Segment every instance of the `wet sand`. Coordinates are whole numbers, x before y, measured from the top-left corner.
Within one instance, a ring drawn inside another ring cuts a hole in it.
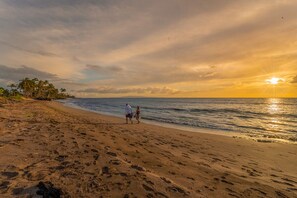
[[[124,119],[98,114],[68,107],[56,102],[36,101],[27,101],[0,106],[0,197],[36,197],[37,185],[40,181],[44,182],[49,181],[62,191],[64,197],[193,197],[297,197],[297,145],[282,143],[270,143],[258,142],[246,139],[204,133],[190,132],[141,123],[141,124],[126,125]]]

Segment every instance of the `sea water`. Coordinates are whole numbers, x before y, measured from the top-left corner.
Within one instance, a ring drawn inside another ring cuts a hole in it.
[[[104,98],[80,98],[76,99],[69,99],[62,101],[68,105],[75,106],[100,113],[124,117],[125,111],[124,111],[126,103],[130,104],[135,112],[136,106],[140,106],[141,112],[141,118],[144,120],[181,126],[185,126],[194,129],[204,128],[209,129],[215,129],[223,133],[234,132],[240,133],[252,137],[258,137],[271,139],[286,140],[290,142],[297,142],[297,99],[270,98],[266,99],[239,99],[193,98]]]

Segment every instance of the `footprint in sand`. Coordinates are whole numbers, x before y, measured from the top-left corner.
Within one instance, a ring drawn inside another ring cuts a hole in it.
[[[225,168],[230,169],[230,167],[224,165],[220,165]]]
[[[98,153],[98,150],[95,149],[91,149],[92,152],[97,153]]]
[[[289,186],[294,187],[294,185],[288,182],[279,181],[274,179],[272,179],[270,180],[276,183],[285,185]]]
[[[25,170],[23,176],[26,176],[24,177],[31,181],[39,181],[45,178],[46,176],[47,174],[48,176],[49,172],[44,170],[43,171],[39,171],[35,172],[36,171],[30,172],[26,170],[26,172]]]
[[[186,166],[186,164],[182,162],[177,162],[177,164],[184,166]]]
[[[69,156],[67,155],[60,155],[54,159],[57,161],[62,162]]]
[[[164,177],[160,177],[160,179],[161,179],[165,182],[169,184],[172,183],[170,180]]]
[[[18,172],[10,171],[5,171],[1,172],[1,175],[6,177],[7,179],[11,179],[19,175],[19,173]]]
[[[231,185],[233,185],[235,184],[224,179],[222,179],[221,182]]]
[[[223,161],[221,159],[214,157],[212,158],[212,162],[214,162]]]
[[[96,155],[93,155],[94,160],[98,160],[99,156],[99,154],[94,154]]]
[[[259,171],[253,168],[243,165],[242,164],[242,168],[241,169],[247,172],[250,176],[255,176],[253,177],[260,176],[261,176],[262,172]]]
[[[275,193],[279,196],[277,197],[286,198],[290,198],[284,194],[283,193],[279,191],[275,191]]]
[[[111,156],[116,157],[118,155],[116,153],[112,152],[107,152],[106,154],[110,155]]]
[[[187,179],[194,181],[196,180],[192,177],[187,177]]]
[[[293,183],[297,184],[297,182],[293,180],[286,178],[281,178],[282,180]]]
[[[171,187],[167,187],[166,189],[171,192],[175,192],[185,195],[189,195],[189,193],[185,191],[185,190],[180,187],[176,186],[169,186]]]
[[[143,187],[146,191],[150,191],[153,192],[155,190],[149,186],[145,184],[142,185]]]
[[[123,177],[127,177],[129,175],[127,173],[121,172],[118,174],[121,175]]]
[[[154,185],[154,182],[151,181],[146,178],[144,178],[145,182],[149,184],[150,185]]]
[[[101,175],[107,174],[111,174],[110,173],[109,167],[105,166],[101,169]]]
[[[109,163],[115,165],[120,165],[122,163],[118,160],[110,160]]]
[[[266,195],[267,193],[259,189],[254,188],[250,188],[250,189],[259,193],[263,195]]]
[[[7,190],[9,187],[10,182],[8,181],[2,181],[0,184],[0,193],[1,191],[2,190]]]
[[[135,169],[139,171],[145,171],[145,168],[142,167],[138,165],[131,165],[131,168]]]

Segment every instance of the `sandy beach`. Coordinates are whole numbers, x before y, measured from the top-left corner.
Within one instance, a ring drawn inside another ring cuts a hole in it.
[[[139,124],[127,125],[124,119],[94,113],[64,106],[57,102],[27,100],[27,101],[7,104],[0,108],[0,197],[36,197],[37,186],[38,182],[51,182],[55,188],[60,189],[63,197],[121,197],[125,198],[142,197],[297,197],[297,145],[282,143],[266,143],[240,138],[204,133],[191,132],[151,125],[143,123]]]

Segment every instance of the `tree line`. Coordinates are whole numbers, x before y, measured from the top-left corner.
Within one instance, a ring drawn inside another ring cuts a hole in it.
[[[40,80],[36,78],[31,79],[27,78],[25,78],[21,80],[16,84],[12,84],[8,85],[9,89],[6,89],[2,87],[0,87],[0,96],[7,97],[24,97],[42,100],[63,99],[67,98],[71,98],[75,97],[66,93],[66,89],[64,88],[57,89],[53,84],[46,80]]]

